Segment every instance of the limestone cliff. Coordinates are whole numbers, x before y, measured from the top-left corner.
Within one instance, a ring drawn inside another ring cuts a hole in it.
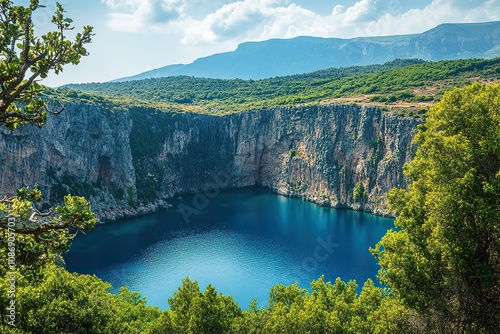
[[[327,105],[279,108],[253,111],[223,116],[182,113],[165,113],[137,108],[126,110],[82,103],[70,103],[59,117],[50,119],[43,129],[28,126],[12,132],[2,128],[0,132],[0,194],[12,193],[21,186],[38,183],[50,203],[58,200],[67,192],[87,196],[101,219],[110,220],[150,212],[167,205],[166,200],[183,193],[198,193],[206,197],[214,196],[220,189],[257,185],[268,187],[281,194],[300,197],[327,206],[359,209],[382,214],[386,213],[384,194],[393,187],[406,187],[406,181],[402,173],[402,165],[410,160],[414,149],[412,140],[418,121],[385,113],[378,108],[353,105]],[[366,201],[353,199],[353,190],[357,183],[362,184],[368,197]]]
[[[47,205],[54,202],[60,202],[63,196],[68,193],[86,196],[92,203],[101,218],[107,220],[115,218],[115,209],[119,208],[118,217],[128,214],[134,214],[136,210],[124,211],[127,207],[119,194],[129,188],[133,188],[136,182],[129,144],[129,138],[132,122],[127,111],[117,108],[112,110],[98,105],[65,103],[66,110],[57,117],[51,117],[42,129],[32,126],[26,126],[14,131],[9,131],[4,127],[0,127],[0,194],[12,194],[21,186],[38,183]]]

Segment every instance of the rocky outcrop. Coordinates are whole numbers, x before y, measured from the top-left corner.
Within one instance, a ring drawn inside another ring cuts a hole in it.
[[[128,188],[134,194],[136,181],[129,142],[129,138],[132,126],[128,111],[117,108],[108,108],[94,104],[66,103],[64,112],[57,117],[51,117],[42,129],[32,126],[26,126],[11,132],[4,127],[0,127],[0,194],[12,195],[21,186],[33,186],[36,182],[42,191],[44,199],[43,205],[47,206],[51,203],[61,202],[64,195],[69,193],[87,197],[91,202],[94,210],[102,220],[112,220],[145,212],[149,209],[130,205],[137,198],[125,199]]]
[[[387,114],[378,108],[353,105],[326,105],[279,108],[253,111],[223,116],[186,113],[165,113],[152,110],[134,108],[127,110],[82,103],[70,103],[59,117],[50,119],[42,129],[28,126],[12,132],[2,128],[0,132],[0,194],[12,193],[21,186],[38,183],[49,203],[57,201],[67,192],[83,195],[90,199],[94,209],[102,220],[111,220],[151,212],[168,205],[167,200],[182,193],[199,193],[203,196],[214,196],[220,189],[258,185],[268,187],[281,194],[298,197],[327,206],[358,209],[386,215],[385,193],[393,187],[407,187],[407,182],[402,173],[402,165],[411,159],[414,148],[412,139],[416,130],[417,120]],[[366,197],[354,201],[353,192],[356,184],[362,184]]]

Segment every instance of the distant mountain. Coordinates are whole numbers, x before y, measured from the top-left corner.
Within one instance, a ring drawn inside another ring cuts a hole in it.
[[[129,77],[118,79],[113,81],[124,81],[182,75],[201,77],[227,79],[259,79],[278,76],[306,73],[327,68],[379,64],[399,58],[418,58],[430,61],[467,58],[491,58],[500,56],[500,21],[495,22],[459,24],[443,24],[420,34],[379,37],[368,37],[347,39],[308,37],[298,37],[290,39],[275,39],[259,42],[241,43],[235,51],[217,54],[199,59],[190,64],[185,65],[179,64],[166,66]]]

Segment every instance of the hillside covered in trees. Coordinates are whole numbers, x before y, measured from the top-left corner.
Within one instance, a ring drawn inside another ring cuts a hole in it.
[[[181,76],[135,81],[69,85],[59,90],[48,92],[59,99],[77,98],[93,100],[97,102],[109,101],[122,106],[139,105],[153,107],[162,110],[184,111],[220,114],[265,108],[315,103],[360,103],[380,106],[384,108],[394,108],[409,107],[414,111],[422,110],[439,100],[447,89],[464,86],[474,81],[489,82],[496,82],[500,76],[500,58],[488,60],[473,59],[431,62],[424,62],[420,60],[397,60],[381,65],[377,65],[343,68],[334,68],[306,74],[258,80],[229,80],[198,78]]]

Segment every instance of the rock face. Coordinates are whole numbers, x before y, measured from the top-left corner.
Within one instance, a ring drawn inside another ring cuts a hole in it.
[[[129,144],[129,137],[132,124],[128,112],[120,109],[111,110],[92,104],[79,104],[67,103],[65,111],[57,117],[51,117],[42,129],[32,126],[26,126],[14,131],[9,131],[4,127],[0,127],[0,194],[14,194],[16,189],[25,185],[31,186],[38,182],[44,198],[49,202],[59,202],[66,193],[87,196],[102,219],[113,219],[115,207],[123,207],[117,198],[121,191],[119,190],[135,186],[135,176]]]
[[[407,183],[402,173],[402,165],[411,159],[414,150],[413,139],[418,121],[385,113],[378,108],[353,105],[325,105],[261,110],[223,116],[195,114],[165,113],[143,109],[111,109],[98,105],[69,103],[59,117],[50,119],[42,129],[28,126],[13,132],[0,128],[0,194],[13,194],[18,187],[38,183],[48,203],[59,201],[65,193],[87,196],[101,220],[107,221],[147,213],[168,206],[167,200],[182,193],[199,193],[199,201],[216,195],[220,189],[259,185],[268,187],[281,194],[298,197],[327,206],[358,209],[386,215],[385,193],[393,187],[406,187]],[[367,196],[356,202],[353,198],[353,189],[358,184],[362,184]],[[201,203],[186,203],[195,210]]]

